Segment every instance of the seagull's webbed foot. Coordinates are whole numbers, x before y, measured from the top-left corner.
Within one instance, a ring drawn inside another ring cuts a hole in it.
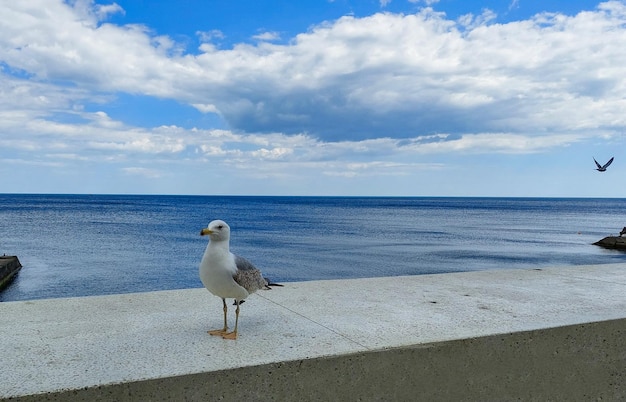
[[[215,336],[223,336],[227,334],[228,334],[228,329],[229,328],[225,327],[222,329],[210,330],[209,329],[208,334]]]
[[[229,332],[222,334],[222,338],[224,339],[235,340],[237,339],[237,331],[231,331],[233,332]]]

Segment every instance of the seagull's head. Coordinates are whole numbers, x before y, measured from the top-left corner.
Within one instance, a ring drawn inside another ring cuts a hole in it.
[[[229,240],[230,233],[230,229],[229,225],[225,222],[221,220],[215,220],[209,223],[208,227],[201,230],[200,235],[203,236],[208,235],[212,241],[225,241]]]

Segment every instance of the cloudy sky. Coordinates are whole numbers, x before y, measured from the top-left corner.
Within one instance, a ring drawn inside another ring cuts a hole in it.
[[[157,194],[500,196],[591,197],[626,197],[622,174],[626,171],[626,1],[434,0],[307,0],[295,1],[239,0],[119,0],[115,2],[80,0],[0,0],[0,193],[138,193]],[[614,155],[616,160],[604,174],[594,170],[594,157],[602,164]]]

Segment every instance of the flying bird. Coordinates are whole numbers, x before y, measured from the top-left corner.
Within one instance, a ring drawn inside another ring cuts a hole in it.
[[[613,162],[614,158],[615,157],[611,157],[609,161],[605,164],[604,165],[600,165],[594,158],[594,161],[597,167],[596,171],[602,172],[606,171],[609,165]]]
[[[240,306],[249,295],[260,289],[271,289],[271,286],[283,286],[278,284],[270,283],[252,263],[246,259],[230,252],[229,248],[230,228],[228,224],[221,220],[215,220],[209,223],[208,227],[201,230],[200,236],[208,235],[210,239],[199,266],[199,276],[204,286],[213,294],[221,298],[223,302],[224,324],[222,329],[208,331],[210,335],[221,336],[225,339],[236,339],[237,335]],[[236,318],[234,330],[229,333],[227,322],[227,298],[232,298],[236,307]]]

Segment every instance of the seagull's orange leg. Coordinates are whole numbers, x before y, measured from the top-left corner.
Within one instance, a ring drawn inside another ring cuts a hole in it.
[[[238,318],[240,309],[240,302],[236,300],[237,307],[236,308],[236,318],[235,327],[233,331],[228,333],[222,334],[223,339],[229,339],[233,340],[237,339]]]
[[[226,301],[223,297],[223,303],[224,321],[224,325],[223,329],[211,330],[207,332],[211,335],[220,336],[226,335],[228,331],[227,322],[227,306]]]

